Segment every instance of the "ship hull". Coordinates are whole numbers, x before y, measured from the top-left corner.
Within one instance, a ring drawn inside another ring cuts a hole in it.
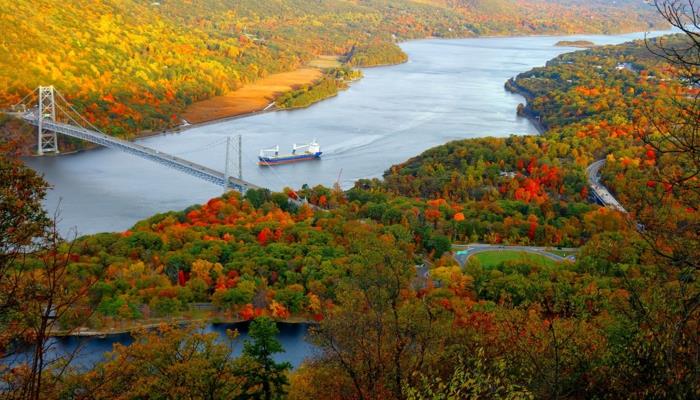
[[[314,153],[308,153],[297,155],[282,156],[272,157],[259,157],[258,166],[268,166],[284,164],[299,162],[304,161],[308,161],[320,159],[322,153],[321,151]]]

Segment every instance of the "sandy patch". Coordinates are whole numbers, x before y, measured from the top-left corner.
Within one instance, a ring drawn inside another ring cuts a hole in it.
[[[183,115],[184,119],[193,124],[260,111],[264,109],[279,96],[284,93],[304,85],[308,85],[321,78],[323,72],[317,67],[305,67],[294,71],[274,74],[225,95],[194,103],[188,107]]]

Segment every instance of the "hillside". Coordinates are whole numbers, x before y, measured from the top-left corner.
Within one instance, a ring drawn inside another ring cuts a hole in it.
[[[611,154],[610,167],[625,204],[632,209],[644,205],[630,196],[632,191],[644,190],[647,197],[657,192],[645,186],[655,164],[632,128],[639,116],[632,111],[641,104],[634,100],[641,97],[649,104],[678,89],[666,65],[652,59],[640,41],[562,55],[550,61],[548,66],[521,74],[516,81],[537,93],[532,107],[559,101],[568,106],[543,107],[543,119],[552,127],[542,135],[468,139],[451,142],[431,149],[387,171],[383,180],[359,180],[353,189],[343,192],[319,186],[297,192],[319,208],[299,207],[286,201],[295,193],[271,193],[265,189],[248,191],[243,197],[235,192],[179,212],[162,213],[140,222],[127,232],[92,235],[78,239],[76,253],[85,266],[100,261],[108,273],[100,278],[110,285],[125,273],[140,275],[132,284],[153,280],[152,292],[117,286],[107,291],[93,322],[99,326],[109,322],[101,318],[140,319],[140,313],[119,316],[117,309],[126,302],[134,310],[163,301],[158,291],[191,289],[196,301],[213,301],[234,317],[252,305],[254,293],[271,290],[280,295],[274,300],[292,313],[309,317],[313,310],[302,308],[311,292],[326,301],[338,301],[334,288],[354,247],[347,235],[391,235],[404,246],[438,263],[450,263],[449,258],[441,259],[453,243],[479,242],[495,244],[579,247],[600,236],[611,234],[633,235],[624,215],[589,202],[584,168],[598,158]],[[185,311],[193,294],[188,292],[180,301],[154,313],[163,316]],[[615,68],[621,60],[638,65],[643,75]],[[572,112],[597,107],[604,100],[609,106],[590,115]],[[669,78],[668,85],[644,78],[652,74]],[[247,280],[245,297],[231,289]],[[199,274],[208,286],[189,287],[203,283],[189,280]],[[685,223],[697,220],[696,214],[683,215]],[[135,262],[141,263],[135,273],[126,265]],[[258,308],[272,304],[256,298]],[[99,259],[100,254],[109,255],[109,259]]]
[[[545,128],[541,135],[459,140],[438,146],[389,169],[382,179],[360,180],[348,192],[320,186],[274,194],[263,188],[229,193],[183,210],[155,215],[122,232],[90,235],[59,242],[42,205],[48,184],[11,154],[13,143],[0,143],[0,375],[0,397],[41,399],[230,398],[411,400],[452,398],[517,399],[695,399],[700,393],[700,213],[700,167],[697,142],[700,87],[696,68],[683,68],[654,56],[647,48],[699,50],[692,36],[677,35],[563,54],[510,80],[506,88],[526,94],[528,104],[519,106],[520,114],[540,120]],[[128,343],[119,343],[94,367],[81,364],[75,354],[55,355],[52,334],[82,328],[94,334],[125,330],[140,325],[154,327],[134,334]],[[271,358],[282,351],[274,321],[310,321],[306,339],[316,347],[296,370]],[[596,205],[589,199],[585,168],[596,160],[606,160],[601,179],[619,198],[628,212]],[[236,353],[239,332],[208,333],[209,327],[187,323],[252,320],[240,357]],[[310,87],[289,99],[291,107],[317,98]],[[452,252],[487,246],[489,252],[460,260]],[[249,46],[269,55],[271,36]],[[194,10],[187,23],[208,26]],[[472,10],[480,1],[460,3],[460,9]],[[545,259],[534,244],[559,257]],[[538,257],[522,257],[525,246]],[[0,128],[17,121],[0,118]],[[303,197],[314,206],[289,201]]]
[[[0,108],[13,104],[38,85],[53,84],[70,98],[78,110],[110,134],[129,137],[139,131],[160,129],[180,124],[183,110],[194,102],[225,94],[274,73],[292,71],[321,54],[342,55],[354,50],[349,64],[357,66],[377,65],[401,61],[406,58],[393,41],[428,36],[446,37],[489,35],[627,31],[647,29],[655,17],[642,3],[628,1],[611,5],[599,0],[594,3],[534,0],[518,1],[392,1],[378,0],[352,1],[334,0],[319,2],[296,0],[255,1],[249,0],[208,0],[202,1],[168,0],[157,2],[136,0],[72,1],[47,0],[37,4],[23,0],[14,2],[3,1],[0,30],[4,33],[0,45]]]

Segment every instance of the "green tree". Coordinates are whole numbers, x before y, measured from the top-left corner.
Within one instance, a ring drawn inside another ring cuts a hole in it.
[[[276,338],[279,331],[274,321],[267,317],[261,317],[256,319],[251,323],[249,333],[252,340],[245,341],[241,361],[245,366],[242,374],[246,379],[244,385],[244,398],[269,400],[283,398],[286,394],[286,387],[289,383],[286,373],[292,368],[289,362],[278,363],[273,360],[273,354],[284,352],[282,345]]]
[[[271,192],[267,189],[253,189],[246,191],[244,198],[248,200],[256,208],[258,208],[264,203],[271,200]]]

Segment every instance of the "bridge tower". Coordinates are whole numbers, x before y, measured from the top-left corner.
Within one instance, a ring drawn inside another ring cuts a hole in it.
[[[242,167],[242,135],[238,135],[233,141],[231,137],[227,137],[226,144],[226,152],[224,174],[224,193],[230,190],[228,183],[229,179],[232,175],[232,170],[237,168],[237,178],[242,181],[243,180]],[[232,168],[232,164],[231,155],[236,153],[237,157],[237,166]]]
[[[38,89],[38,124],[37,151],[40,156],[48,152],[59,153],[57,137],[57,133],[44,128],[44,121],[56,122],[56,106],[53,86],[40,86]]]

